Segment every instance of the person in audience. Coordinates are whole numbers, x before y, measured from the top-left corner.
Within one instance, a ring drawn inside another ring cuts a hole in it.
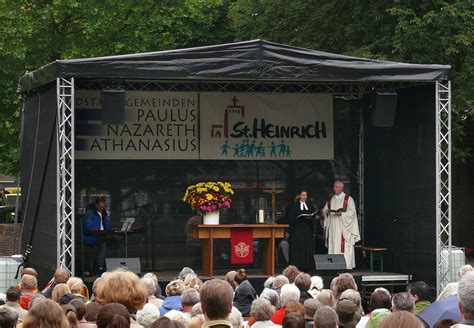
[[[337,328],[338,326],[339,321],[338,316],[336,312],[332,307],[328,306],[322,306],[322,307],[318,309],[315,313],[314,318],[314,328]]]
[[[76,308],[73,305],[69,304],[65,304],[67,305],[63,305],[62,308],[64,312],[69,323],[69,328],[78,328],[79,326],[79,322]]]
[[[251,284],[248,280],[247,276],[244,269],[239,269],[237,273],[234,278],[237,288],[236,286],[233,305],[242,313],[242,315],[247,317],[250,316],[250,310],[252,302],[257,298],[255,290]]]
[[[355,328],[361,317],[358,311],[358,307],[353,301],[349,299],[341,298],[336,305],[336,311],[339,321],[339,327],[350,328]]]
[[[317,300],[324,306],[328,306],[333,307],[335,303],[334,295],[332,291],[328,289],[324,289],[320,291],[316,297]]]
[[[30,309],[28,313],[25,317],[22,323],[22,328],[36,328],[40,327],[57,328],[62,328],[69,327],[69,324],[65,314],[61,307],[55,302],[46,298],[44,301],[38,302]]]
[[[275,309],[279,309],[281,305],[280,301],[280,297],[276,291],[272,289],[267,288],[265,289],[264,289],[260,295],[260,298],[262,298],[266,299],[273,305]]]
[[[294,283],[294,281],[296,277],[300,272],[297,267],[293,265],[289,265],[283,270],[282,274],[288,278],[289,282],[290,283]]]
[[[264,289],[260,295],[260,298],[268,300],[273,307],[274,309],[273,311],[280,308],[280,300],[279,296],[276,291],[272,289],[267,288],[265,289]],[[255,322],[255,319],[251,314],[247,322],[248,326],[252,326]]]
[[[441,293],[437,296],[437,301],[443,300],[452,295],[457,295],[458,293],[458,282],[450,282],[452,283],[448,283]],[[468,272],[474,269],[473,268],[470,264],[469,264],[462,266],[459,270],[458,274],[460,279]]]
[[[414,309],[415,305],[414,299],[410,293],[406,292],[396,293],[392,298],[392,305],[391,310],[392,312],[403,311],[407,311],[413,313],[414,313]]]
[[[300,295],[300,291],[295,285],[291,284],[285,284],[281,289],[280,299],[281,301],[281,307],[279,310],[275,311],[271,318],[272,322],[278,325],[282,325],[283,318],[285,314],[288,303],[292,301],[296,301],[299,302]]]
[[[234,270],[227,272],[227,274],[225,276],[225,281],[227,281],[231,286],[235,291],[236,286],[235,279],[234,281],[235,276],[237,273],[237,271],[232,271]]]
[[[458,322],[452,319],[444,319],[436,322],[433,326],[433,328],[449,328],[456,325]]]
[[[62,267],[56,270],[53,277],[43,290],[42,293],[45,297],[51,299],[52,297],[52,293],[56,285],[63,283],[66,284],[70,277],[70,274],[68,270]]]
[[[96,288],[97,295],[96,296],[96,302],[103,305],[111,303],[120,303],[126,307],[130,314],[134,314],[146,304],[148,297],[147,291],[140,281],[137,275],[128,271],[116,270],[110,273],[109,273],[103,277],[100,283]],[[133,318],[131,319],[132,325],[135,325]]]
[[[324,284],[322,278],[318,276],[312,276],[311,279],[311,283],[309,291],[313,298],[315,298],[324,287]]]
[[[304,316],[299,313],[295,312],[285,314],[282,324],[282,328],[306,328],[306,322],[304,318]]]
[[[71,294],[71,291],[69,287],[65,283],[62,283],[55,285],[51,295],[51,298],[54,302],[59,303],[61,298],[66,294]]]
[[[94,302],[93,302],[85,305],[86,309],[86,312],[84,316],[84,319],[89,323],[95,324],[97,319],[97,316],[99,311],[102,306],[101,304]]]
[[[312,328],[314,324],[314,315],[317,310],[321,307],[323,306],[319,301],[313,298],[312,298],[305,301],[303,307],[304,305],[304,315],[306,322],[306,327],[308,328]]]
[[[184,282],[185,279],[187,275],[191,274],[195,274],[194,270],[189,267],[183,267],[179,274],[178,275],[175,280],[180,280]]]
[[[278,294],[279,296],[281,293],[281,288],[285,285],[290,283],[287,277],[283,275],[278,275],[275,279],[273,283],[273,288]]]
[[[150,325],[147,327],[154,328],[184,328],[185,326],[180,322],[173,320],[172,320],[167,317],[161,317]]]
[[[309,291],[311,284],[311,278],[309,274],[303,273],[299,273],[295,278],[294,283],[298,288],[300,291],[300,303],[303,304],[308,299],[313,298],[313,297],[309,292]]]
[[[154,296],[159,299],[164,299],[164,297],[162,295],[162,291],[160,286],[159,283],[157,275],[155,273],[149,272],[149,273],[144,274],[142,278],[147,279],[149,278],[153,280],[155,285],[155,291],[156,289]]]
[[[88,302],[88,297],[87,286],[86,288],[81,278],[75,277],[71,277],[66,283],[70,290],[72,294],[84,301],[85,303]]]
[[[359,292],[353,289],[346,289],[341,295],[340,299],[348,299],[352,301],[356,304],[357,308],[357,312],[362,316],[364,314],[363,312],[361,296]]]
[[[295,312],[303,316],[304,316],[304,306],[298,301],[289,301],[286,306],[285,315],[289,313],[291,313]]]
[[[200,280],[197,275],[195,273],[191,273],[187,275],[184,280],[184,284],[186,288],[192,288],[197,290],[198,292],[203,282],[202,282],[201,278]]]
[[[462,327],[470,327],[474,326],[474,271],[468,271],[460,280],[458,286],[459,309],[461,313],[462,322],[453,326],[457,328]]]
[[[160,313],[158,308],[153,304],[151,303],[146,303],[143,308],[137,311],[136,318],[137,323],[143,326],[147,326],[151,324],[155,321],[160,317]]]
[[[6,301],[5,305],[0,306],[0,308],[6,307],[14,310],[17,314],[20,322],[25,317],[28,312],[28,311],[24,309],[20,306],[21,290],[18,286],[12,286],[6,290]]]
[[[273,282],[275,281],[275,277],[271,276],[269,277],[268,277],[264,283],[264,289],[272,289],[273,287]]]
[[[233,289],[228,283],[222,280],[212,279],[205,282],[201,288],[200,292],[201,306],[206,321],[203,325],[203,327],[232,327],[232,323],[227,320],[232,310],[233,296]]]
[[[390,293],[384,288],[377,288],[371,294],[369,306],[370,313],[361,318],[361,319],[357,325],[358,328],[362,328],[366,327],[369,320],[372,322],[368,327],[375,325],[376,326],[386,315],[390,314],[390,310],[392,306]]]
[[[255,328],[278,327],[270,320],[275,310],[275,309],[268,300],[263,298],[260,298],[253,301],[250,312],[251,317],[254,318],[254,322],[252,325],[253,328]]]
[[[182,312],[189,318],[191,318],[191,313],[194,306],[195,305],[200,302],[200,297],[199,293],[196,289],[192,288],[186,288],[182,293],[181,298]]]
[[[424,328],[422,321],[418,317],[411,313],[407,311],[398,311],[390,314],[381,321],[377,328],[409,328],[407,327],[414,328]]]
[[[431,304],[430,300],[430,292],[429,287],[426,283],[422,281],[418,281],[411,284],[409,289],[409,293],[413,296],[415,303],[414,314],[417,315],[421,312]]]
[[[37,280],[35,276],[27,274],[24,274],[21,278],[20,282],[21,296],[20,300],[20,304],[23,309],[28,310],[29,307],[29,303],[31,299],[37,292]]]
[[[86,311],[86,306],[82,300],[80,299],[74,299],[68,304],[75,308],[77,317],[78,323],[79,328],[95,328],[96,325],[92,323],[87,322],[84,317],[85,317]]]
[[[29,309],[30,309],[36,304],[40,302],[42,302],[46,300],[48,298],[44,297],[41,293],[36,293],[30,301],[29,305]]]
[[[20,274],[20,278],[24,276],[22,275],[28,274],[33,276],[37,279],[38,279],[38,275],[37,271],[33,268],[29,267],[27,267],[23,269]]]
[[[19,320],[19,318],[18,314],[15,310],[10,307],[6,307],[2,306],[0,308],[0,327],[3,328],[14,328],[16,327]]]
[[[335,279],[334,284],[331,289],[333,291],[336,302],[340,299],[341,295],[344,291],[348,289],[352,289],[357,291],[357,286],[353,277],[350,273],[342,273]]]
[[[102,306],[98,312],[96,324],[98,328],[126,328],[131,327],[131,323],[129,311],[123,304],[117,303],[109,303]]]
[[[177,321],[187,326],[189,325],[190,317],[188,316],[184,313],[180,311],[174,310],[170,310],[164,315],[173,321]]]
[[[181,299],[181,295],[185,287],[183,281],[178,279],[170,282],[166,287],[165,292],[167,296],[163,302],[162,306],[160,308],[160,315],[163,316],[169,311],[174,309],[175,310],[182,311]]]
[[[162,306],[163,302],[164,301],[160,299],[155,296],[156,290],[156,283],[154,279],[150,276],[148,276],[140,279],[141,283],[143,284],[147,291],[148,295],[148,303],[153,304],[158,309]]]
[[[237,327],[242,328],[244,327],[244,324],[243,317],[240,311],[234,306],[233,305],[231,312],[229,316],[228,321],[230,321],[233,327]]]

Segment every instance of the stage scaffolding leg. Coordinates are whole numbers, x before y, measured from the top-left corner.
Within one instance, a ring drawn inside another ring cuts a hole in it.
[[[74,204],[74,115],[74,78],[69,79],[61,78],[57,78],[57,118],[58,123],[57,146],[57,266],[67,268],[73,276],[75,273],[74,224],[74,215],[75,211]]]
[[[439,294],[442,290],[450,281],[450,273],[452,269],[452,264],[450,259],[452,242],[451,237],[451,86],[450,81],[436,82],[436,230],[437,282],[437,293]]]

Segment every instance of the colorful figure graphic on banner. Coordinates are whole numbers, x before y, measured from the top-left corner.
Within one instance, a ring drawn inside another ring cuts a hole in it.
[[[272,158],[291,158],[292,154],[291,146],[286,144],[283,140],[280,145],[275,145],[275,142],[271,141],[270,145],[259,142],[257,146],[257,140],[250,141],[249,139],[243,139],[241,143],[236,143],[232,148],[229,144],[229,140],[226,140],[220,147],[221,153],[221,157],[226,158],[230,156],[229,151],[231,148],[233,151],[233,157],[236,158],[264,158],[268,156]],[[276,153],[278,148],[278,154]]]
[[[231,147],[228,145],[228,140],[226,140],[224,144],[221,147],[221,156],[227,157],[228,153],[228,149]]]

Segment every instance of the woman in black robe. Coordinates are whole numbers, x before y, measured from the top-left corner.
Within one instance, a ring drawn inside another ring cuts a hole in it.
[[[289,242],[290,254],[289,259],[290,265],[295,265],[300,271],[309,272],[314,268],[314,260],[313,256],[315,252],[314,229],[314,214],[316,210],[313,204],[307,200],[308,196],[307,191],[301,190],[298,195],[298,199],[288,207],[286,215],[286,220],[289,225],[288,231],[289,233]]]

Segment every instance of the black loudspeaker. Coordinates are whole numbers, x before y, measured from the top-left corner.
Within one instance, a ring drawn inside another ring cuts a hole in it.
[[[318,255],[314,255],[315,267],[317,271],[325,270],[338,271],[342,270],[346,270],[346,262],[343,254],[316,254]]]
[[[396,111],[397,97],[397,93],[393,92],[376,92],[372,98],[372,104],[370,120],[371,125],[377,127],[392,127],[394,124],[395,115]]]
[[[102,122],[104,124],[123,124],[125,116],[125,90],[120,88],[110,88],[102,90],[102,97],[103,101],[102,110],[103,111]]]
[[[141,273],[141,267],[139,258],[106,258],[106,267],[107,271],[112,271],[116,269],[122,268],[137,274],[138,275],[142,274]]]

